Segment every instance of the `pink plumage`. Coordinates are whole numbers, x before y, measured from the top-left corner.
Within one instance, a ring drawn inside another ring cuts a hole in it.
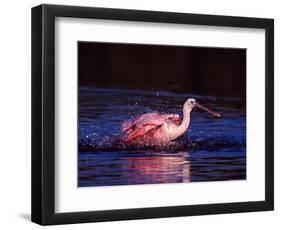
[[[190,123],[190,114],[193,108],[197,107],[210,113],[216,117],[220,117],[220,114],[209,109],[197,103],[195,99],[191,98],[184,103],[183,108],[183,117],[182,122],[178,114],[167,114],[163,115],[158,113],[147,113],[139,116],[133,120],[123,122],[122,126],[122,130],[124,134],[124,143],[128,144],[132,142],[135,142],[139,144],[150,145],[166,144],[176,139],[187,131]]]
[[[125,134],[125,138],[124,141],[125,143],[129,143],[137,139],[146,135],[152,138],[152,134],[157,130],[154,129],[158,129],[166,122],[172,122],[176,125],[179,125],[180,121],[180,119],[179,115],[175,114],[166,114],[164,115],[156,113],[147,113],[137,117],[137,118],[131,121],[127,121],[123,122],[122,126],[122,130]]]

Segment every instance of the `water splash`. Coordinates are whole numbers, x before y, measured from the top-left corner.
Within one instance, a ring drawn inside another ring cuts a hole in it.
[[[116,89],[103,89],[88,87],[79,87],[79,138],[78,142],[79,156],[79,186],[97,186],[162,183],[176,183],[190,181],[209,181],[246,179],[246,107],[243,99],[235,98],[225,98],[173,93],[161,91],[148,91]],[[219,119],[213,118],[206,114],[195,109],[191,115],[191,122],[188,132],[168,145],[154,146],[146,146],[134,144],[127,145],[122,142],[121,125],[123,121],[128,120],[146,112],[175,113],[182,116],[182,103],[189,97],[197,98],[199,102],[215,110],[223,112],[223,117]]]
[[[154,145],[146,145],[134,143],[130,144],[126,144],[122,141],[122,137],[116,135],[111,136],[106,136],[101,139],[97,142],[93,141],[89,138],[79,142],[79,152],[89,152],[104,151],[108,152],[115,151],[134,151],[138,150],[142,151],[147,150],[163,150],[171,152],[172,151],[186,151],[203,150],[207,150],[211,151],[223,149],[231,149],[232,151],[236,151],[246,144],[239,141],[224,139],[203,139],[199,137],[193,137],[187,138],[183,137],[179,139],[168,144]]]

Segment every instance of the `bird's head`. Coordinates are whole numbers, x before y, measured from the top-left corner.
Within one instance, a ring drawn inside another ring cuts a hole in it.
[[[195,107],[197,107],[208,112],[214,116],[216,117],[220,117],[222,116],[218,113],[211,110],[200,104],[195,100],[197,99],[191,98],[190,98],[185,101],[187,102],[185,102],[183,107],[184,111],[189,111],[189,112]]]
[[[192,98],[189,98],[189,100],[188,98],[184,104],[184,108],[188,109],[192,109],[196,106],[197,102],[196,99]]]

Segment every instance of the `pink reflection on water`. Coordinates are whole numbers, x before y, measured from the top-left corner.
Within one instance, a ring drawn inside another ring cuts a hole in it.
[[[188,156],[186,152],[180,152],[175,155],[159,154],[153,156],[141,157],[126,157],[126,161],[127,163],[123,165],[124,171],[133,173],[128,173],[127,176],[128,181],[127,182],[131,183],[135,182],[135,177],[136,173],[149,181],[150,180],[156,183],[167,183],[190,182],[190,164],[187,158]]]

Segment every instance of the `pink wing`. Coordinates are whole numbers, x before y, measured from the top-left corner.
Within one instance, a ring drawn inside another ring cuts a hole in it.
[[[166,114],[168,115],[164,115],[166,120],[168,120],[176,124],[176,125],[180,125],[181,121],[181,120],[178,114]]]
[[[165,121],[169,120],[175,123],[180,123],[180,119],[178,115],[174,114],[163,115],[156,113],[148,113],[142,115],[131,121],[127,121],[123,122],[122,126],[122,130],[125,134],[125,138],[124,143],[128,143],[136,139],[141,136],[142,136],[149,131],[155,128],[160,127]]]

